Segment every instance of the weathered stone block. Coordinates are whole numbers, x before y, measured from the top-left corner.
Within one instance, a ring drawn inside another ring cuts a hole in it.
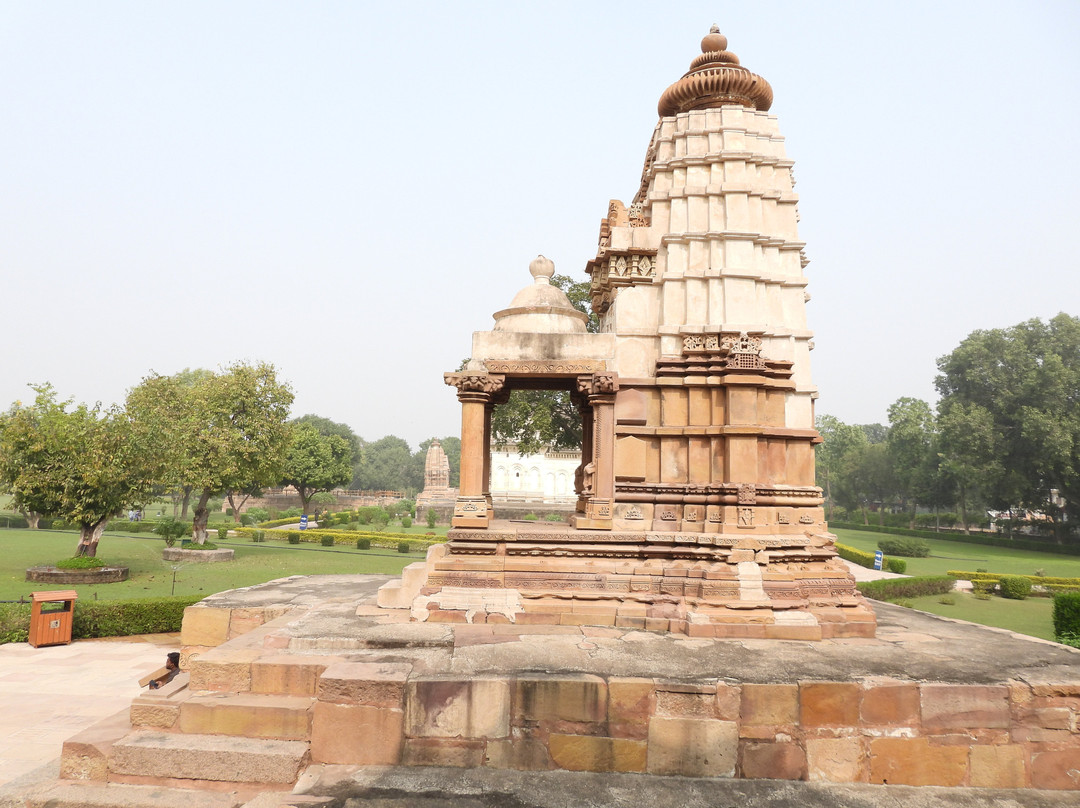
[[[173,727],[176,723],[180,713],[180,705],[176,703],[144,699],[135,699],[130,708],[130,720],[131,726],[137,728],[142,727],[166,729]]]
[[[647,745],[646,741],[593,736],[569,735],[554,733],[549,736],[549,749],[551,758],[557,768],[574,771],[617,772],[644,772],[646,767]]]
[[[254,661],[251,666],[251,692],[258,693],[304,696],[314,696],[317,692],[319,676],[331,664],[338,659],[334,657],[320,657],[283,654],[262,657]]]
[[[927,738],[878,738],[870,740],[870,782],[890,784],[956,786],[964,783],[968,770],[968,748],[963,746],[932,746]]]
[[[538,739],[526,738],[512,739],[487,740],[485,764],[493,768],[512,769],[530,771],[544,771],[554,768],[546,745]]]
[[[743,726],[762,725],[771,726],[797,724],[799,717],[799,686],[792,684],[744,684],[742,688],[741,717]]]
[[[1075,747],[1068,749],[1036,752],[1032,754],[1031,765],[1031,787],[1045,789],[1068,790],[1080,790],[1080,754]]]
[[[738,720],[740,716],[741,704],[741,686],[718,682],[716,689],[716,717],[725,720]]]
[[[502,738],[509,734],[510,687],[504,679],[473,678],[468,680],[417,679],[407,683],[406,708],[406,732],[411,737],[476,738]]]
[[[403,708],[406,683],[413,665],[405,663],[387,663],[335,662],[324,670],[320,677],[317,692],[320,701]]]
[[[774,743],[753,741],[743,741],[740,752],[740,766],[741,776],[745,778],[754,778],[804,780],[807,776],[807,766],[806,753],[798,744],[787,742]]]
[[[196,646],[215,647],[222,644],[228,639],[228,635],[231,610],[194,605],[185,608],[182,622],[180,643],[185,646]]]
[[[653,774],[702,777],[707,776],[734,776],[738,753],[739,733],[735,722],[706,719],[656,716],[650,721],[648,738],[647,771]]]
[[[880,684],[866,688],[862,694],[860,713],[862,723],[870,725],[899,726],[914,725],[919,721],[920,698],[918,686],[910,683],[898,683],[896,684]]]
[[[811,781],[830,782],[861,782],[865,780],[865,755],[862,738],[857,737],[809,739],[806,742],[807,768],[807,779]]]
[[[247,633],[263,625],[266,621],[266,612],[261,608],[238,608],[231,610],[228,632],[228,639],[232,639]]]
[[[987,788],[1022,788],[1028,786],[1028,778],[1026,768],[1026,752],[1023,747],[1015,745],[1005,745],[997,746],[980,745],[971,747],[970,768],[970,785],[974,787]]]
[[[924,730],[986,728],[1008,728],[1010,720],[1007,686],[925,684],[920,686],[922,726]]]
[[[181,732],[191,734],[224,735],[289,740],[306,740],[310,734],[312,698],[306,697],[241,694],[227,697],[213,696],[198,696],[188,699],[181,708],[178,726]]]
[[[858,725],[861,690],[857,683],[830,682],[807,682],[800,684],[799,691],[801,724],[805,727],[837,726],[844,727],[853,727]]]
[[[341,704],[320,701],[314,704],[311,738],[311,760],[318,763],[368,765],[397,765],[401,763],[404,734],[404,712],[399,709],[361,705]]]
[[[260,656],[260,651],[255,649],[215,649],[191,661],[189,687],[193,690],[199,690],[223,692],[245,692],[250,690],[251,682],[251,665]]]
[[[613,677],[608,682],[608,719],[609,733],[612,737],[642,739],[647,737],[649,719],[654,709],[654,682],[649,678],[627,678]]]
[[[605,720],[607,712],[607,685],[601,677],[583,674],[548,677],[521,677],[513,682],[513,716],[515,720],[547,722],[558,721],[585,723],[597,723]]]
[[[443,767],[476,768],[483,765],[485,758],[485,741],[476,740],[433,738],[407,738],[405,742],[402,765],[409,766],[436,766]]]

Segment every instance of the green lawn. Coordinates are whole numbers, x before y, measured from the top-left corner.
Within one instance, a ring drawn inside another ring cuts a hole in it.
[[[955,600],[954,606],[940,603],[941,595],[933,595],[910,599],[911,605],[916,609],[934,614],[1007,629],[1012,631],[1049,640],[1054,640],[1051,612],[1053,603],[1051,599],[1042,597],[1023,600],[1010,600],[995,596],[987,600],[979,600],[969,593],[955,592],[948,596]]]
[[[926,558],[907,558],[907,574],[914,576],[931,575],[943,575],[949,570],[975,571],[980,568],[995,573],[1034,575],[1039,569],[1048,577],[1080,577],[1080,556],[1069,556],[941,540],[927,539],[931,547],[931,555]],[[882,539],[899,537],[878,533],[840,529],[834,529],[840,543],[864,551],[873,552],[877,550],[877,542]]]
[[[106,533],[99,544],[98,555],[108,563],[130,567],[130,581],[115,584],[75,586],[80,598],[106,600],[167,596],[173,593],[173,567],[177,565],[175,595],[211,594],[229,589],[252,585],[295,574],[383,573],[399,574],[404,566],[422,558],[424,553],[404,554],[380,548],[363,551],[345,547],[324,548],[318,545],[305,544],[296,546],[274,541],[257,544],[236,540],[215,543],[235,550],[236,560],[227,563],[174,565],[160,559],[164,542],[156,536]],[[79,535],[73,531],[0,530],[0,601],[27,598],[32,591],[68,588],[25,582],[25,569],[31,566],[52,564],[73,554]]]

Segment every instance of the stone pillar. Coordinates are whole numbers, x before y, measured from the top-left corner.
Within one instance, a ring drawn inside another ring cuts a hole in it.
[[[586,513],[588,498],[584,492],[585,476],[584,470],[593,460],[593,425],[594,412],[587,395],[576,390],[571,393],[572,400],[577,408],[582,421],[582,433],[581,462],[575,473],[575,492],[578,496],[575,513],[582,514]]]
[[[583,475],[583,495],[586,501],[584,515],[575,517],[575,527],[579,529],[592,529],[611,530],[613,526],[614,488],[614,406],[618,383],[616,375],[611,373],[595,373],[590,376],[577,377],[577,390],[587,396],[592,411],[590,435],[590,452],[586,454],[583,446],[583,459],[590,458]]]
[[[466,528],[488,528],[492,517],[488,478],[490,474],[490,415],[492,407],[492,396],[504,388],[505,376],[491,374],[463,372],[444,374],[445,383],[458,388],[458,398],[462,405],[460,485],[452,519],[452,526]]]

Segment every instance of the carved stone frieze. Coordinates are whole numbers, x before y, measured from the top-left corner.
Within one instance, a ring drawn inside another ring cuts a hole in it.
[[[534,360],[524,361],[502,360],[486,360],[484,364],[487,370],[492,373],[505,374],[578,374],[600,372],[606,370],[606,363],[602,360],[579,360],[575,361],[561,360]]]
[[[757,489],[755,485],[751,483],[743,483],[738,485],[737,500],[739,505],[754,505],[757,501]]]
[[[749,507],[739,508],[738,515],[738,527],[752,527],[754,524],[754,509]]]
[[[587,376],[579,376],[576,383],[577,391],[585,395],[609,395],[618,391],[619,387],[616,373],[598,372]]]

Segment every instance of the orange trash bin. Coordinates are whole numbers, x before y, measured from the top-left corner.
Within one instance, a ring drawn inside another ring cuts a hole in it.
[[[74,605],[77,595],[75,590],[33,592],[31,596],[32,607],[28,641],[34,647],[67,644],[71,643]]]

